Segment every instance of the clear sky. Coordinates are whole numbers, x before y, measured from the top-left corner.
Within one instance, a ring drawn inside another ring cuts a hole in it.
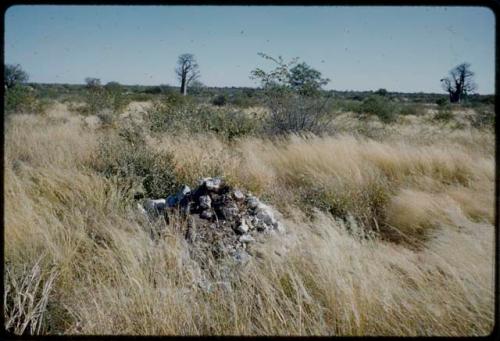
[[[494,93],[495,47],[495,16],[488,8],[476,7],[335,7],[263,6],[38,6],[15,6],[8,9],[5,15],[5,63],[19,63],[29,73],[31,81],[53,83],[82,83],[86,77],[98,77],[102,82],[117,81],[123,84],[142,84],[146,85],[177,84],[174,71],[177,58],[181,53],[194,53],[200,66],[201,81],[208,86],[258,86],[256,82],[249,79],[250,71],[256,67],[270,69],[273,65],[256,55],[259,51],[274,56],[280,55],[287,59],[298,57],[332,80],[325,88],[340,90],[373,90],[384,88],[391,91],[414,92],[442,92],[439,81],[451,68],[463,62],[470,62],[476,75],[479,94]]]

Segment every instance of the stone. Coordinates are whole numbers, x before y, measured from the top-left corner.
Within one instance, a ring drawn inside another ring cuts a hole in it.
[[[242,234],[244,234],[249,231],[249,227],[246,223],[245,219],[243,217],[238,225],[237,224],[236,231]]]
[[[245,264],[246,263],[250,260],[251,256],[244,250],[237,250],[234,254],[233,256],[236,261],[241,264]]]
[[[274,229],[280,233],[285,233],[285,230],[286,232],[284,225],[280,222],[278,221],[273,225]]]
[[[255,240],[251,235],[247,234],[242,234],[244,235],[240,236],[239,241],[246,244],[255,242]]]
[[[213,217],[213,212],[209,209],[205,210],[203,210],[200,214],[200,218],[209,220],[210,219]]]
[[[198,183],[199,183],[200,186],[205,186],[208,191],[217,192],[218,192],[222,185],[222,179],[221,179],[217,177],[215,178],[204,178],[200,179]]]
[[[256,209],[256,217],[260,220],[261,220],[267,225],[273,225],[276,223],[276,219],[274,218],[274,214],[269,206],[266,205],[260,202]]]
[[[233,196],[236,201],[240,202],[244,200],[245,198],[245,196],[242,191],[238,190],[234,190],[233,192]]]
[[[199,206],[203,209],[207,209],[211,208],[211,207],[212,200],[209,195],[203,195],[199,197]]]
[[[226,220],[234,220],[238,215],[239,211],[237,206],[233,204],[231,205],[225,206],[222,208],[222,212]]]
[[[144,203],[144,207],[146,211],[150,214],[157,214],[155,215],[162,214],[165,210],[166,206],[166,200],[164,199],[147,199]]]
[[[247,207],[249,207],[251,209],[255,209],[259,206],[260,202],[259,201],[256,197],[252,196],[248,196],[246,200]]]

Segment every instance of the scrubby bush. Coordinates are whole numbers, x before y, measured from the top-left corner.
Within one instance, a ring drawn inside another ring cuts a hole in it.
[[[4,95],[4,111],[6,114],[17,113],[43,113],[48,103],[47,101],[43,101],[39,99],[36,93],[32,88],[22,85],[16,85],[11,88],[6,89]]]
[[[216,106],[222,106],[226,105],[227,101],[227,99],[225,95],[221,94],[217,96],[212,100],[212,104]]]
[[[134,138],[135,142],[128,139],[135,134],[129,132],[125,132],[116,136],[111,136],[107,137],[101,141],[93,164],[94,168],[108,178],[112,178],[116,179],[121,188],[132,194],[138,192],[143,194],[148,197],[159,198],[163,198],[177,189],[178,186],[174,169],[173,157],[171,153],[164,151],[154,151],[143,143],[139,138]]]
[[[260,56],[273,62],[277,65],[273,70],[266,72],[259,68],[251,71],[251,78],[260,81],[264,90],[264,102],[271,111],[265,126],[268,133],[272,135],[304,132],[321,133],[328,129],[332,118],[327,109],[327,104],[329,97],[323,98],[320,93],[321,87],[329,82],[329,79],[323,79],[320,72],[303,63],[297,64],[297,58],[286,64],[281,56],[276,59],[260,52]]]
[[[154,132],[167,132],[174,134],[186,132],[197,133],[212,132],[224,138],[231,139],[253,133],[259,130],[260,126],[260,122],[242,112],[223,108],[214,109],[213,107],[203,106],[198,106],[192,102],[187,100],[182,96],[182,103],[172,104],[172,99],[161,102],[159,101],[155,102],[151,108],[147,111],[146,116],[149,128]],[[176,103],[175,97],[173,100]]]
[[[269,90],[266,95],[266,101],[270,114],[264,123],[264,128],[267,133],[273,135],[278,134],[291,133],[310,132],[318,134],[328,131],[333,117],[329,112],[327,105],[329,98],[314,97],[310,97],[287,91],[281,91],[277,89],[275,90]]]
[[[396,117],[395,107],[391,102],[384,98],[375,94],[374,96],[371,96],[364,100],[359,109],[361,114],[376,115],[382,122],[387,123],[394,121]]]
[[[95,78],[86,78],[86,91],[84,97],[84,101],[85,105],[79,109],[80,113],[87,115],[106,115],[105,112],[109,111],[115,114],[119,113],[126,107],[127,103],[126,98],[123,94],[123,88],[118,82],[111,82],[103,86],[100,84],[100,80]]]
[[[232,139],[251,134],[257,131],[259,127],[259,122],[241,111],[225,110],[213,111],[206,109],[202,109],[197,114],[197,116],[200,120],[196,130],[213,132],[220,136],[231,140]]]
[[[437,103],[438,107],[444,107],[449,105],[449,100],[445,98],[440,98],[436,100],[436,105]]]

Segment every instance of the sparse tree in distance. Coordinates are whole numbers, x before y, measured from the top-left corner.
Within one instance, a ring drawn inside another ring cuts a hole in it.
[[[449,93],[449,98],[451,103],[459,103],[470,93],[474,91],[477,87],[473,79],[474,73],[470,69],[470,63],[462,63],[450,71],[448,77],[441,79],[442,88]]]
[[[27,81],[29,77],[28,75],[22,68],[19,64],[13,65],[9,64],[5,64],[7,65],[4,65],[4,81],[5,85],[8,89],[12,88],[17,84],[23,83]]]
[[[96,78],[88,77],[86,78],[85,79],[86,87],[90,89],[100,88],[101,87],[101,83],[100,79]]]
[[[388,92],[385,88],[382,88],[378,89],[376,92],[375,90],[375,94],[379,95],[384,97],[387,96]]]
[[[178,78],[181,83],[180,91],[185,97],[187,94],[187,88],[191,82],[198,79],[200,75],[199,71],[199,67],[195,59],[193,54],[186,53],[179,56],[177,64],[176,73]]]

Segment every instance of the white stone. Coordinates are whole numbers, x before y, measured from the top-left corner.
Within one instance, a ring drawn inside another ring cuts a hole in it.
[[[248,232],[249,228],[250,227],[246,224],[245,219],[242,219],[240,223],[237,227],[236,230],[241,233],[243,234],[247,232]]]
[[[255,242],[255,240],[252,236],[248,234],[243,234],[245,235],[240,236],[239,241],[243,243],[250,243]]]
[[[243,201],[245,198],[244,194],[239,190],[234,190],[233,195],[234,199],[238,201]]]

